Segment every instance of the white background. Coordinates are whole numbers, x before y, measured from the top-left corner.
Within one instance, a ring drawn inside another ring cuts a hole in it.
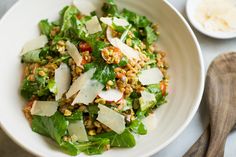
[[[190,124],[180,136],[168,146],[164,149],[158,153],[151,157],[181,157],[188,149],[198,138],[201,134],[208,123],[208,113],[203,103],[200,107],[194,118]],[[230,40],[218,40],[209,38],[201,34],[194,30],[199,41],[202,49],[204,60],[205,65],[206,69],[214,58],[218,55],[225,52],[236,52],[236,39]],[[23,150],[18,146],[11,141],[0,128],[0,151],[1,157],[11,157],[15,156],[20,157],[33,157],[32,155]],[[236,130],[234,130],[229,136],[227,140],[225,151],[225,157],[236,157]],[[15,0],[0,0],[0,17],[2,17],[5,12],[17,1]],[[167,0],[172,4],[186,17],[185,10],[185,6],[186,0]]]

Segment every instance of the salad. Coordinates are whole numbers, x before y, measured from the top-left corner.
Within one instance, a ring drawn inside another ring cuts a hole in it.
[[[136,145],[134,134],[144,135],[148,133],[144,120],[152,114],[154,110],[166,102],[168,79],[167,71],[168,66],[165,60],[165,53],[158,50],[156,42],[159,36],[158,30],[158,26],[154,24],[144,16],[141,16],[127,9],[119,10],[117,6],[113,0],[107,0],[102,7],[103,15],[99,17],[95,11],[96,7],[90,2],[86,0],[77,0],[70,6],[65,6],[59,13],[60,17],[58,20],[50,22],[46,19],[39,21],[40,36],[28,41],[23,47],[21,54],[21,61],[24,67],[23,78],[20,89],[21,95],[28,101],[23,110],[26,117],[30,124],[33,131],[42,135],[49,137],[56,142],[61,149],[66,153],[70,155],[77,155],[82,152],[89,155],[100,154],[113,147],[130,148]]]

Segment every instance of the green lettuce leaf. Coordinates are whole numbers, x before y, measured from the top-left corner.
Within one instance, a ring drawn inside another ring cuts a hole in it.
[[[57,93],[57,89],[55,80],[52,80],[52,79],[48,81],[48,88],[50,92],[56,94]]]
[[[69,141],[63,141],[60,145],[61,149],[66,153],[72,156],[76,156],[76,155],[80,154],[80,150],[77,148],[76,144],[73,143]]]
[[[73,122],[79,120],[83,120],[83,113],[79,110],[77,110],[73,112],[71,116],[68,116],[65,118],[71,122]]]
[[[22,60],[23,63],[40,63],[41,61],[40,56],[41,50],[40,49],[36,50],[30,51],[23,55],[21,60]]]
[[[142,122],[142,119],[134,119],[136,120],[132,121],[129,127],[134,133],[138,134],[143,135],[147,134],[147,130],[145,126]]]
[[[53,139],[59,144],[61,143],[61,140],[64,135],[66,135],[67,131],[68,124],[69,124],[68,122],[62,114],[58,112],[56,112],[53,116],[49,117],[39,116],[33,116],[32,123],[32,129],[33,131],[43,135],[46,136],[47,136]]]
[[[52,28],[51,24],[49,23],[47,19],[43,20],[42,19],[39,23],[39,27],[41,34],[43,34],[49,37],[50,37],[51,28]]]
[[[63,22],[61,30],[62,32],[70,28],[73,24],[71,23],[71,19],[73,16],[78,14],[79,12],[79,10],[74,6],[69,6],[65,8],[62,12],[63,18]]]
[[[95,118],[98,114],[99,109],[97,104],[91,104],[87,106],[88,111],[90,116],[93,118]]]
[[[106,3],[105,2],[102,8],[103,13],[104,11],[104,16],[118,16],[119,15],[119,11],[117,6],[114,2],[114,0],[107,0]]]
[[[84,65],[86,71],[87,71],[92,68],[96,68],[96,70],[94,74],[92,79],[96,79],[97,80],[103,84],[106,85],[109,80],[114,81],[115,79],[115,75],[114,68],[116,68],[112,65],[109,65],[103,62],[92,62],[94,63],[89,63]]]
[[[129,10],[125,9],[123,9],[122,13],[121,11],[121,16],[125,18],[132,24],[136,27],[140,28],[144,28],[150,25],[151,23],[152,22],[148,20],[145,16],[141,16]]]
[[[110,145],[113,147],[120,147],[127,148],[134,147],[136,144],[135,138],[134,137],[130,131],[126,129],[122,134],[118,134],[112,131],[112,132],[103,133],[103,134],[98,135],[94,136],[100,138],[105,138],[110,139]]]
[[[110,144],[110,140],[106,138],[92,138],[87,142],[83,142],[76,145],[78,149],[82,152],[83,152],[88,155],[92,155],[101,154],[105,151],[107,150],[107,146]]]
[[[34,77],[35,77],[35,81],[30,81],[26,78],[29,76],[26,76],[23,81],[21,87],[20,91],[22,96],[26,99],[28,100],[29,99],[34,95],[41,97],[44,96],[48,96],[50,93],[48,86],[48,77],[47,72],[45,76],[41,76],[38,74],[40,70],[42,70],[41,68],[37,68]]]

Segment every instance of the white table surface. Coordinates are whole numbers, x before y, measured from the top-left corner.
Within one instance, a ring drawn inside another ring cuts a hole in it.
[[[177,139],[176,139],[169,145],[164,149],[158,153],[151,157],[181,157],[188,149],[198,138],[201,134],[209,121],[206,109],[202,103],[200,108],[191,122],[188,126]],[[206,69],[213,59],[218,55],[224,52],[229,52],[236,51],[236,39],[230,40],[218,40],[209,38],[201,34],[194,30],[197,37],[200,43],[203,53],[204,61]],[[33,156],[18,146],[9,139],[0,128],[0,156],[3,157],[33,157]],[[225,151],[225,157],[236,157],[236,130],[234,130],[229,136],[227,140]],[[0,0],[0,18],[14,3],[18,0]],[[185,6],[186,0],[169,0],[170,4],[171,2],[186,18],[185,10]]]

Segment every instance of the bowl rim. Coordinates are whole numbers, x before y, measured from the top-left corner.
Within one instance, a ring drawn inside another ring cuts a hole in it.
[[[203,93],[204,89],[205,79],[205,71],[202,53],[200,45],[193,31],[188,23],[181,13],[169,2],[167,0],[163,0],[163,2],[175,12],[178,17],[179,17],[186,27],[192,38],[197,49],[199,62],[200,62],[200,84],[197,96],[194,104],[192,105],[194,106],[188,117],[174,134],[166,141],[157,148],[143,154],[143,156],[150,156],[158,152],[164,148],[176,139],[184,130],[189,124],[193,118],[198,109],[199,108]],[[25,146],[23,141],[20,141],[11,134],[8,131],[7,127],[4,126],[0,119],[0,127],[11,140],[25,150],[30,153],[37,156],[43,155],[30,149],[29,147]],[[10,13],[14,11],[21,1],[22,0],[17,0],[5,14],[0,19],[0,25],[5,18],[7,18]]]
[[[202,27],[201,27],[196,23],[198,23],[196,19],[192,16],[192,14],[194,11],[190,9],[191,4],[192,6],[192,1],[195,1],[193,0],[187,0],[185,7],[186,13],[189,20],[192,25],[193,26],[201,33],[212,38],[219,39],[231,39],[236,38],[236,32],[212,32],[208,31]]]
[[[182,21],[186,27],[190,34],[193,39],[194,42],[198,51],[198,53],[200,64],[200,84],[198,94],[195,103],[193,104],[194,108],[192,110],[189,114],[188,118],[185,121],[173,135],[158,148],[146,153],[146,156],[154,155],[153,154],[158,152],[164,148],[176,139],[185,129],[189,124],[195,115],[200,105],[200,104],[203,94],[205,82],[205,69],[203,60],[202,51],[199,43],[196,36],[187,21],[183,16],[171,3],[166,0],[163,0],[163,2],[171,8],[177,15]]]

